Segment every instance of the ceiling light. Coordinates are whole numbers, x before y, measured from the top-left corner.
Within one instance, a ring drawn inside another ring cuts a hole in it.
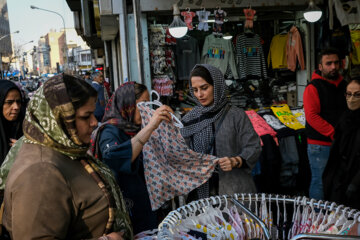
[[[322,12],[320,8],[316,6],[316,5],[313,0],[310,0],[308,8],[305,10],[304,14],[304,18],[309,22],[314,22],[318,21],[321,17],[322,16]]]
[[[175,38],[181,38],[186,35],[186,34],[188,30],[187,25],[181,20],[180,16],[180,12],[179,8],[177,4],[174,4],[173,7],[173,13],[174,17],[173,21],[169,26],[169,33]]]
[[[229,33],[228,32],[224,34],[223,39],[229,40],[233,38],[233,36]]]

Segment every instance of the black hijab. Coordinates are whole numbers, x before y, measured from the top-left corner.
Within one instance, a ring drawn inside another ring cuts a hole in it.
[[[22,129],[22,124],[24,117],[25,107],[25,103],[23,103],[23,97],[22,99],[22,103],[20,112],[17,120],[11,122],[5,119],[3,115],[3,107],[5,99],[9,91],[14,89],[18,90],[21,96],[22,96],[20,91],[18,87],[12,82],[7,80],[0,80],[0,137],[0,165],[3,162],[7,154],[10,149],[10,138],[16,139],[20,138],[23,134]]]

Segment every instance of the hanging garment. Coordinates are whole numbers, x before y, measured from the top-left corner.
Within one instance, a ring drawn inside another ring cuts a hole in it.
[[[253,20],[256,13],[256,11],[250,8],[251,9],[243,9],[243,11],[245,15],[246,19],[244,28],[245,27],[246,28],[253,28]]]
[[[172,96],[173,94],[173,81],[166,75],[162,75],[164,76],[159,76],[155,78],[152,80],[154,88],[157,93],[162,96]]]
[[[235,79],[239,79],[236,67],[233,46],[231,41],[222,38],[218,38],[211,34],[205,38],[202,53],[202,63],[208,64],[213,66],[217,68],[224,74],[225,74],[228,67],[229,66],[231,70],[232,74]]]
[[[244,34],[239,34],[236,39],[236,53],[237,67],[239,74],[240,79],[244,80],[248,78],[257,79],[263,78],[267,78],[267,73],[265,60],[260,38],[260,36],[256,34],[251,36]]]
[[[353,65],[360,65],[360,30],[355,30],[350,32],[352,44],[352,48],[353,50],[351,56],[351,61]]]
[[[185,37],[178,39],[177,38],[176,51],[177,68],[178,76],[178,80],[189,80],[191,70],[193,69],[196,64],[200,63],[200,55],[198,41],[194,38],[189,36],[185,36]]]
[[[215,20],[215,22],[213,30],[216,33],[222,33],[222,26],[224,22],[224,18],[228,15],[227,14],[224,10],[220,9],[216,9],[218,10],[214,10]]]
[[[306,124],[306,122],[304,110],[303,108],[299,109],[291,109],[291,112],[301,124],[305,126]]]
[[[272,69],[286,69],[287,67],[287,62],[286,51],[288,39],[288,34],[278,34],[273,37],[270,46],[270,48],[267,61],[268,63],[269,68],[271,62]]]
[[[196,15],[195,12],[186,11],[182,11],[184,12],[181,12],[181,14],[184,18],[184,22],[185,22],[189,30],[193,30],[193,28],[192,21],[194,16]]]
[[[211,176],[217,163],[217,158],[213,156],[194,152],[188,148],[177,127],[170,123],[163,121],[159,126],[152,134],[150,138],[143,148],[144,173],[151,203],[152,209],[157,210],[164,203],[168,200],[176,196],[188,194],[189,192],[207,182]],[[142,119],[142,125],[144,126],[148,124],[154,110],[150,109],[145,103],[139,103],[138,106]]]
[[[291,112],[289,107],[287,104],[283,104],[281,105],[271,106],[271,108],[275,116],[284,124],[288,127],[295,130],[304,129],[305,127],[305,126],[301,124]]]
[[[356,24],[360,23],[360,1],[358,0],[349,0],[345,1],[341,0],[334,0],[336,13],[337,17],[341,23],[342,27],[343,26],[351,24]]]
[[[276,137],[277,133],[268,125],[264,119],[253,110],[249,111],[245,111],[251,122],[256,132],[260,137],[268,134],[272,136],[277,144],[278,146],[278,141]]]
[[[202,10],[204,11],[197,11],[196,14],[198,17],[199,22],[198,26],[198,30],[208,31],[209,30],[208,21],[207,23],[208,18],[211,13],[210,11],[206,11]]]
[[[273,129],[277,132],[277,136],[278,138],[290,136],[295,135],[295,130],[289,128],[284,125],[273,113],[271,109],[263,109],[265,110],[260,110],[257,112]]]
[[[305,68],[304,56],[303,51],[301,36],[299,31],[297,27],[293,26],[290,30],[287,35],[288,39],[286,47],[287,62],[287,66],[289,70],[294,71],[296,70],[297,61],[297,59],[300,66],[301,70],[304,70]]]

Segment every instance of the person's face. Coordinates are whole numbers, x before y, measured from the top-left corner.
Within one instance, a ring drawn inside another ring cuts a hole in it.
[[[139,99],[136,100],[136,104],[140,102],[149,101],[150,101],[150,96],[148,91],[147,90],[143,92]],[[138,125],[139,125],[143,122],[142,121],[141,117],[140,112],[137,106],[136,107],[134,118],[134,123]]]
[[[338,57],[336,54],[332,54],[330,55],[326,55],[322,56],[321,62],[319,65],[319,69],[322,73],[322,77],[326,78],[324,79],[334,80],[338,79],[339,75],[340,62]]]
[[[359,84],[355,82],[350,82],[352,83],[348,84],[346,92],[346,99],[348,108],[353,111],[359,109],[360,107],[360,86]]]
[[[97,98],[91,97],[87,102],[87,103],[76,110],[75,121],[78,136],[82,143],[87,144],[89,144],[91,139],[91,135],[93,131],[97,126],[97,121],[93,113],[94,113],[96,106],[96,102]]]
[[[3,115],[6,120],[11,121],[15,121],[18,117],[20,112],[21,104],[21,96],[19,91],[15,89],[11,89],[7,94],[3,105]]]
[[[202,106],[210,106],[214,101],[214,87],[210,84],[206,82],[206,80],[201,77],[197,76],[193,76],[191,79],[191,83],[194,95],[198,100]]]
[[[103,84],[104,80],[104,77],[100,74],[95,78],[95,82],[96,81],[101,84]]]

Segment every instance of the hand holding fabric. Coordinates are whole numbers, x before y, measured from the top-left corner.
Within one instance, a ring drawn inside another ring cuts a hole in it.
[[[163,121],[171,122],[171,117],[170,112],[173,113],[174,113],[172,109],[169,106],[163,105],[157,109],[154,113],[150,120],[149,124],[148,124],[151,129],[154,130],[158,128],[159,124]]]

